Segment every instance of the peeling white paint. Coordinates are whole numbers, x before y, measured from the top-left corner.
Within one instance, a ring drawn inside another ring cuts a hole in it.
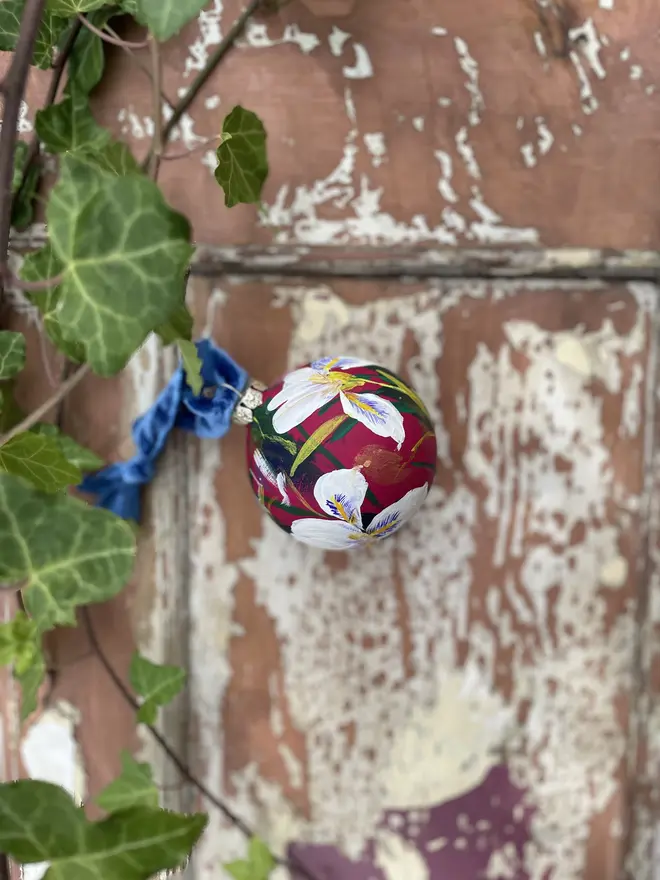
[[[468,121],[471,126],[475,126],[479,124],[481,120],[481,115],[485,108],[485,104],[479,81],[479,68],[477,63],[470,53],[467,43],[462,38],[456,37],[454,43],[459,59],[459,63],[467,78],[465,83],[465,87],[470,97],[470,108],[468,116]]]
[[[353,66],[343,66],[343,75],[348,79],[358,80],[359,79],[366,79],[372,77],[374,72],[372,63],[368,52],[365,46],[360,43],[354,43],[353,46],[355,53],[355,62]]]
[[[372,165],[376,168],[381,166],[385,160],[387,152],[384,135],[379,133],[368,133],[364,135],[363,139],[371,158]]]
[[[384,880],[430,880],[430,873],[427,865],[417,849],[408,841],[391,832],[379,831],[376,841],[375,863],[382,873]]]
[[[441,176],[438,182],[438,190],[445,200],[453,204],[458,201],[458,197],[452,186],[453,163],[450,155],[444,151],[436,150],[435,155],[441,166]]]
[[[418,132],[423,132],[425,125],[425,120],[423,116],[418,116],[413,118],[412,122],[413,126]]]
[[[350,34],[342,30],[335,25],[332,30],[328,38],[330,49],[335,58],[341,56],[344,47],[346,43],[350,38]]]

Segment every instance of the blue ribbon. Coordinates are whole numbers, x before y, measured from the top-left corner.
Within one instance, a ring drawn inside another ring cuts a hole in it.
[[[204,385],[201,395],[195,395],[187,384],[182,364],[177,370],[152,407],[133,423],[132,434],[137,452],[131,460],[114,464],[86,476],[78,488],[83,492],[96,496],[96,506],[105,508],[125,519],[139,521],[141,488],[153,480],[158,456],[162,453],[170,433],[175,428],[181,428],[203,439],[219,439],[227,433],[231,425],[231,416],[239,400],[237,393],[241,394],[248,383],[248,374],[208,338],[195,343],[202,363],[201,374]]]

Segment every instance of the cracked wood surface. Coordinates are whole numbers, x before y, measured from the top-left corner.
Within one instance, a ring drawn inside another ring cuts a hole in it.
[[[167,198],[192,218],[200,246],[190,293],[199,332],[209,332],[254,374],[270,382],[291,365],[339,349],[376,358],[409,378],[431,407],[439,436],[439,474],[425,511],[407,533],[361,559],[312,553],[275,532],[256,508],[245,477],[241,429],[217,445],[174,436],[148,496],[136,577],[123,599],[93,612],[99,636],[122,675],[136,644],[153,659],[185,664],[190,686],[162,720],[168,736],[202,776],[279,849],[291,843],[324,880],[478,880],[652,880],[660,719],[652,685],[658,672],[657,349],[657,186],[655,91],[659,74],[651,2],[494,5],[484,0],[440,8],[429,0],[356,2],[351,12],[309,0],[255,21],[177,132],[177,151],[218,133],[222,117],[237,101],[263,115],[272,167],[261,214],[245,206],[226,212],[212,178],[210,149],[162,166]],[[87,800],[117,772],[122,746],[154,755],[167,806],[189,809],[200,802],[132,726],[131,715],[76,630],[51,640],[57,674],[48,708],[18,735],[11,687],[4,703],[5,775],[50,773]],[[109,461],[130,455],[130,419],[148,406],[173,369],[173,357],[149,342],[120,380],[89,379],[66,404],[67,429]],[[142,153],[150,140],[150,98],[140,70],[111,49],[112,81],[96,95],[96,113]],[[214,0],[200,19],[165,49],[164,91],[173,98],[190,79],[239,7]],[[219,862],[242,853],[241,838],[215,815],[204,843],[183,876],[188,880],[217,880]],[[30,329],[31,370],[23,382],[24,404],[36,404],[50,392],[42,347]],[[28,129],[45,87],[34,78],[22,123]],[[58,359],[48,352],[50,372],[58,376]]]

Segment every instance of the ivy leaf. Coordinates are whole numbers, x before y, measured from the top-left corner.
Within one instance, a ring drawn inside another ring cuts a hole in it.
[[[189,340],[192,338],[193,324],[193,318],[184,302],[179,304],[172,314],[169,316],[168,320],[156,328],[156,332],[165,345],[170,345],[179,340]]]
[[[202,814],[185,815],[145,806],[138,806],[116,812],[99,822],[90,822],[64,789],[56,785],[36,780],[22,780],[0,785],[0,850],[22,864],[51,862],[43,880],[146,880],[161,871],[180,867],[196,844],[207,823],[207,817]]]
[[[12,194],[16,193],[20,187],[23,179],[23,171],[29,147],[25,141],[18,141],[15,146],[14,161],[12,179]]]
[[[239,105],[233,108],[224,120],[222,132],[222,141],[216,152],[218,163],[215,173],[216,180],[225,192],[225,206],[231,207],[239,203],[255,203],[260,201],[261,192],[269,171],[266,149],[266,132],[262,122],[257,115]]]
[[[158,186],[144,176],[130,175],[119,177],[104,173],[76,160],[75,156],[68,154],[62,158],[60,177],[50,196],[47,213],[50,242],[57,257],[63,263],[65,275],[56,311],[63,338],[84,346],[87,360],[97,374],[107,376],[118,372],[151,331],[165,321],[179,303],[185,271],[193,252],[190,242],[191,230],[187,219],[169,208]]]
[[[155,664],[135,652],[132,659],[129,674],[130,683],[134,691],[144,699],[137,714],[138,721],[152,726],[156,722],[158,708],[168,704],[180,692],[184,685],[186,677],[185,671],[177,666]]]
[[[195,395],[199,395],[203,388],[203,380],[201,374],[202,366],[202,362],[199,357],[195,343],[191,341],[183,339],[178,339],[177,344],[182,357],[183,365],[187,383]]]
[[[82,148],[103,148],[110,140],[110,133],[96,122],[93,116],[85,94],[76,92],[57,104],[52,105],[36,113],[35,127],[38,135],[48,151],[55,153],[73,152]]]
[[[266,844],[259,838],[255,836],[250,839],[248,850],[248,856],[246,860],[238,860],[224,866],[225,870],[236,880],[268,880],[276,866],[276,861]]]
[[[82,446],[69,436],[61,432],[56,425],[45,423],[39,423],[31,431],[54,439],[62,453],[69,463],[84,472],[96,471],[103,466],[104,461],[90,450]]]
[[[97,798],[97,804],[105,811],[111,813],[134,806],[141,806],[157,808],[159,804],[159,793],[154,783],[152,770],[149,764],[137,762],[128,751],[123,750],[121,754],[122,770],[121,775],[104,789]]]
[[[12,378],[24,369],[26,357],[26,349],[25,338],[21,332],[0,331],[0,380],[6,380]]]
[[[110,141],[102,146],[90,149],[84,148],[76,153],[76,159],[80,167],[86,166],[92,172],[104,172],[110,175],[123,176],[130,174],[142,174],[140,168],[127,145],[120,141]]]
[[[107,0],[47,0],[46,8],[48,12],[54,15],[69,18],[75,16],[80,13],[86,13],[98,10],[106,4]]]
[[[34,206],[34,202],[41,178],[41,168],[37,162],[29,167],[25,176],[25,182],[21,184],[20,193],[16,192],[12,206],[11,225],[16,229],[20,231],[26,228],[33,222],[35,211]]]
[[[146,26],[158,41],[163,42],[174,36],[189,22],[196,17],[206,4],[208,0],[137,0],[130,4],[135,10],[134,14],[138,21]],[[129,5],[124,2],[124,6]]]
[[[59,37],[66,26],[66,22],[46,12],[42,17],[38,32],[32,59],[32,63],[42,69],[49,69],[52,65],[54,49],[57,45]],[[19,35],[25,0],[1,0],[0,5],[0,51],[14,51]]]
[[[36,708],[38,692],[45,675],[46,666],[41,646],[41,639],[35,624],[23,611],[18,611],[13,619],[6,623],[0,624],[0,665],[12,664],[14,676],[21,686],[22,691],[21,710],[21,720],[25,720]]]
[[[69,78],[65,90],[65,95],[71,95],[76,91],[88,94],[101,82],[105,68],[105,58],[103,40],[88,28],[84,26],[78,34],[70,54],[68,65]],[[89,22],[97,28],[103,28],[110,17],[112,11],[104,8],[88,16]]]
[[[14,395],[13,383],[3,383],[0,387],[0,435],[4,434],[19,423],[25,416],[16,402]]]
[[[61,285],[39,291],[26,292],[25,297],[42,312],[43,327],[53,344],[71,360],[77,363],[85,362],[85,349],[81,344],[67,341],[62,334],[57,315],[57,308],[61,293]],[[42,281],[54,278],[63,272],[63,264],[56,256],[50,244],[46,244],[43,248],[27,255],[21,267],[19,274],[22,279],[29,282]]]
[[[102,509],[94,508],[68,495],[45,495],[22,480],[8,474],[0,473],[0,583],[21,585],[26,609],[41,633],[59,624],[75,626],[75,608],[80,605],[106,601],[121,592],[130,577],[135,557],[135,533],[129,523]]]
[[[44,492],[57,492],[68,486],[78,484],[82,478],[81,470],[67,461],[55,439],[28,431],[18,434],[0,447],[0,471],[24,478]]]

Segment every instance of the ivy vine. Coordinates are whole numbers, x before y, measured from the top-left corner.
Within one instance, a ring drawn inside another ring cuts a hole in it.
[[[87,607],[119,595],[132,575],[139,534],[132,524],[74,497],[69,490],[102,464],[97,457],[59,429],[57,415],[64,397],[90,372],[105,378],[117,374],[152,333],[165,345],[179,347],[190,387],[201,388],[200,363],[191,340],[193,322],[185,301],[186,280],[193,249],[189,220],[169,205],[156,181],[174,129],[256,10],[274,0],[251,0],[178,104],[163,120],[160,45],[176,36],[201,10],[207,0],[1,0],[0,5],[0,50],[13,52],[12,63],[2,84],[4,111],[0,142],[0,298],[7,286],[20,289],[40,313],[43,332],[68,361],[67,375],[51,398],[31,413],[23,413],[14,397],[14,384],[26,365],[26,343],[22,333],[0,330],[0,589],[16,591],[20,609],[11,621],[0,624],[0,664],[10,666],[22,693],[21,720],[34,712],[49,667],[42,640],[47,631],[81,622],[107,673],[185,779],[249,838],[244,859],[225,864],[224,871],[236,880],[266,880],[278,864],[283,864],[231,809],[191,772],[157,729],[159,711],[185,686],[185,671],[134,655],[127,684],[114,669],[97,639]],[[123,752],[121,773],[96,799],[106,817],[94,823],[64,789],[43,781],[23,780],[0,784],[0,878],[8,875],[8,857],[20,864],[48,862],[46,880],[145,880],[184,865],[207,825],[207,814],[180,814],[163,809],[150,766]],[[96,121],[89,96],[104,78],[104,42],[121,46],[134,58],[134,48],[149,46],[155,134],[146,160],[138,162],[129,148]],[[268,168],[265,127],[254,113],[238,105],[227,115],[218,133],[216,178],[227,206],[259,203]],[[10,270],[11,229],[23,230],[33,222],[46,154],[54,159],[58,175],[45,200],[47,244],[26,256],[17,275]],[[53,72],[44,107],[37,112],[32,142],[17,141],[17,124],[30,66]],[[147,31],[143,43],[126,43],[114,29],[127,15]],[[313,875],[297,860],[291,869],[313,880]]]

